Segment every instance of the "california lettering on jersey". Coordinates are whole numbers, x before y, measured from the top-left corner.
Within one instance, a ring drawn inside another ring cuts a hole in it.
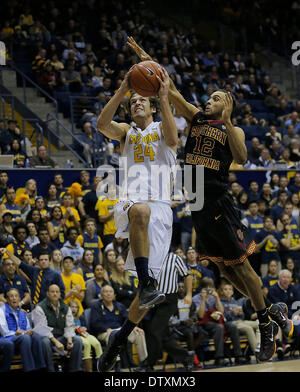
[[[205,157],[198,155],[188,153],[186,156],[186,163],[194,165],[202,165],[208,168],[218,171],[220,167],[220,161],[213,159]]]
[[[157,132],[155,132],[144,136],[140,134],[136,135],[130,135],[128,139],[128,143],[131,144],[138,144],[142,143],[149,144],[149,142],[153,142],[160,141],[160,138]]]
[[[152,122],[146,129],[142,130],[134,126],[129,129],[126,136],[123,153],[120,161],[119,182],[121,186],[119,200],[142,200],[161,201],[170,203],[173,186],[173,178],[175,177],[176,165],[176,153],[165,143],[159,122]]]

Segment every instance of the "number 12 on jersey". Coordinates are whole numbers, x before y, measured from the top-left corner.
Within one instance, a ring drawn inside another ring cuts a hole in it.
[[[151,146],[147,145],[144,146],[144,152],[143,149],[143,145],[141,144],[139,144],[134,147],[134,161],[137,162],[144,162],[145,157],[148,156],[150,159],[150,161],[154,161],[155,153],[153,150],[153,148]]]

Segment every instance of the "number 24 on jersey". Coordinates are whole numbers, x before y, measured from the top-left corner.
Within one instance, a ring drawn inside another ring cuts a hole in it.
[[[145,157],[147,157],[147,155],[150,159],[150,161],[154,161],[155,153],[153,150],[153,148],[151,146],[147,145],[144,146],[144,152],[143,149],[143,145],[141,144],[139,144],[134,147],[134,161],[137,162],[144,162]]]

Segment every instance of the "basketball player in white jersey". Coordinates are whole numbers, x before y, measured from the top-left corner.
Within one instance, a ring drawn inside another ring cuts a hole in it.
[[[169,80],[167,72],[162,68],[162,79],[158,78],[160,83],[159,96],[162,122],[153,122],[156,108],[150,104],[150,99],[133,92],[129,102],[131,116],[135,126],[124,123],[117,123],[112,120],[125,95],[129,91],[128,72],[119,89],[103,109],[98,119],[97,127],[105,136],[119,141],[122,153],[126,160],[127,168],[125,172],[126,182],[123,186],[123,201],[117,203],[115,210],[115,222],[117,229],[116,237],[130,238],[130,249],[126,263],[126,269],[136,273],[139,281],[139,292],[129,308],[128,319],[119,331],[111,334],[107,350],[98,360],[98,370],[103,372],[111,370],[128,336],[144,316],[149,308],[165,300],[165,295],[155,289],[155,283],[170,247],[172,228],[172,214],[170,206],[171,194],[171,172],[176,163],[176,152],[178,136],[177,129],[168,100]],[[153,175],[162,166],[164,189],[169,189],[169,200],[160,197],[159,185],[152,181]],[[139,172],[139,177],[135,178],[130,174]],[[137,184],[139,189],[135,189]]]

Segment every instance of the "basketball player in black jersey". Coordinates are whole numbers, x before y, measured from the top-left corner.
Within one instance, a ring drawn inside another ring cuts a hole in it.
[[[185,148],[185,165],[204,165],[204,206],[200,211],[192,211],[193,222],[197,236],[197,247],[200,257],[211,260],[217,264],[222,275],[230,282],[246,297],[251,299],[258,316],[261,338],[260,351],[257,356],[258,362],[264,362],[270,360],[276,350],[275,337],[280,326],[285,336],[292,336],[294,328],[293,322],[286,317],[287,309],[285,304],[271,304],[263,297],[261,280],[250,265],[248,258],[255,250],[256,246],[247,229],[241,222],[240,213],[227,189],[229,168],[232,163],[243,165],[247,158],[247,152],[244,133],[242,129],[231,124],[231,117],[234,102],[231,94],[221,90],[214,91],[205,105],[204,113],[184,99],[171,80],[169,92],[169,101],[174,105],[176,112],[181,114],[191,125]],[[143,61],[153,59],[139,47],[131,36],[128,40],[129,45]]]

